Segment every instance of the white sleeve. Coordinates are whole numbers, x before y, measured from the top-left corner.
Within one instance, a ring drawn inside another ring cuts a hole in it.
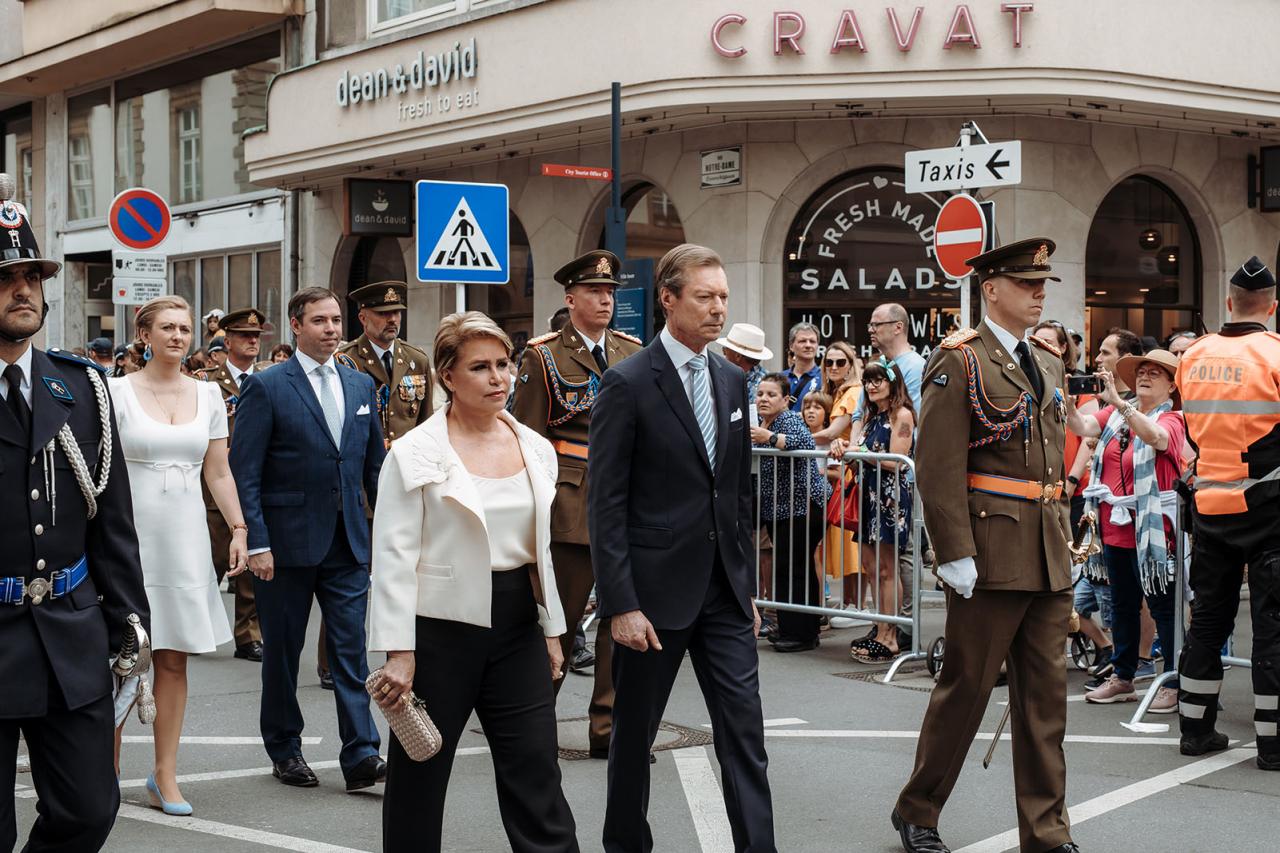
[[[416,648],[416,623],[418,592],[417,567],[421,555],[424,506],[420,489],[406,490],[399,457],[394,448],[386,457],[379,475],[378,494],[372,532],[370,567],[373,578],[369,606],[369,651],[410,651]]]
[[[228,419],[225,406],[218,386],[211,382],[199,382],[203,387],[202,391],[207,395],[210,410],[209,423],[209,440],[224,439],[229,437]]]

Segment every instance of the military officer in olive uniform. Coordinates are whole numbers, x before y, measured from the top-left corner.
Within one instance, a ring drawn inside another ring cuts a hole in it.
[[[571,659],[574,636],[594,584],[587,525],[586,473],[591,412],[604,370],[642,349],[641,340],[609,329],[620,267],[616,255],[603,250],[590,252],[560,268],[553,277],[564,287],[570,321],[561,330],[530,340],[518,369],[513,416],[551,441],[558,454],[559,470],[556,498],[552,510],[552,556],[568,629],[561,638],[566,666]],[[591,756],[607,760],[613,700],[611,671],[612,643],[607,619],[597,622],[593,696],[589,709],[589,744]]]
[[[1057,351],[1026,331],[1042,319],[1046,281],[1056,281],[1048,261],[1055,245],[1046,238],[1033,238],[998,248],[968,261],[979,278],[987,315],[979,327],[950,334],[928,363],[923,381],[916,464],[925,521],[935,549],[939,576],[947,584],[946,663],[931,697],[918,743],[915,768],[891,815],[906,851],[946,851],[935,828],[981,722],[1002,664],[1006,659],[1012,724],[1014,777],[1021,846],[1027,853],[1068,853],[1077,849],[1071,840],[1065,804],[1065,764],[1062,746],[1066,722],[1066,684],[1062,649],[1072,605],[1068,510],[1061,500],[1066,413],[1064,367]]]
[[[384,281],[363,286],[351,292],[348,297],[357,305],[363,334],[355,340],[339,348],[338,352],[351,358],[353,368],[371,376],[378,385],[379,413],[387,445],[427,419],[432,412],[432,379],[428,356],[424,351],[398,338],[407,304],[407,286],[404,282]]]
[[[228,355],[224,364],[199,371],[199,379],[217,384],[226,406],[229,434],[233,432],[236,407],[239,401],[240,387],[246,377],[271,366],[271,361],[256,361],[260,351],[260,339],[267,317],[256,308],[243,308],[223,315],[218,321],[218,329],[223,332]],[[230,587],[235,596],[235,614],[234,633],[236,658],[257,662],[262,661],[262,644],[256,609],[252,574],[247,572],[230,578]],[[231,530],[223,518],[203,478],[201,479],[215,570],[220,583],[227,572]]]
[[[0,683],[0,789],[10,792],[0,799],[0,850],[13,850],[17,831],[13,795],[19,737],[24,738],[38,803],[26,850],[84,853],[102,849],[121,803],[113,755],[114,703],[110,659],[120,648],[131,613],[149,631],[149,611],[142,578],[127,471],[102,368],[91,361],[54,348],[44,353],[30,344],[47,315],[43,281],[59,272],[60,263],[42,258],[22,205],[0,201],[0,506],[0,543]]]

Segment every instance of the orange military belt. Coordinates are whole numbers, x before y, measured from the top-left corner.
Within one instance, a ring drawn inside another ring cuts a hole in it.
[[[588,446],[585,444],[564,440],[554,440],[552,444],[557,453],[563,455],[578,459],[584,460],[588,460]]]
[[[1046,503],[1060,499],[1063,491],[1062,482],[1045,483],[974,472],[967,472],[968,486],[971,490],[1029,501],[1042,501]]]

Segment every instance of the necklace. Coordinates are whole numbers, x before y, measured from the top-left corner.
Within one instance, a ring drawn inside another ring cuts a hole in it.
[[[170,426],[175,423],[174,419],[175,415],[164,403],[153,385],[149,381],[144,384],[165,416]],[[180,386],[175,390],[165,392],[166,396],[173,398],[181,398],[184,389]]]

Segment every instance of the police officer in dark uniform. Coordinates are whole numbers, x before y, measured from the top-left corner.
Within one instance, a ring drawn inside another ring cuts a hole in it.
[[[271,361],[257,361],[260,350],[260,339],[266,324],[266,315],[252,307],[231,311],[218,319],[218,327],[224,334],[223,340],[228,350],[227,360],[221,365],[199,371],[198,378],[216,384],[223,398],[228,420],[229,440],[233,433],[236,408],[239,400],[240,386],[247,377],[271,366]],[[236,658],[257,662],[262,660],[261,630],[258,623],[252,573],[245,572],[230,579],[229,586],[235,597],[234,637]],[[231,530],[218,509],[206,482],[201,479],[216,575],[220,583],[229,570],[228,560]]]
[[[561,638],[566,664],[570,661],[575,634],[594,584],[587,524],[586,473],[591,412],[604,370],[643,348],[640,340],[607,328],[612,317],[620,263],[613,253],[601,250],[586,253],[555,272],[555,280],[564,286],[570,321],[561,330],[530,340],[520,363],[512,414],[523,423],[550,440],[557,451],[559,466],[557,493],[551,517],[552,551],[556,577],[568,629]],[[607,619],[597,625],[595,683],[589,711],[589,749],[592,757],[607,759],[612,722],[613,692],[611,673],[612,643]]]
[[[111,829],[120,799],[113,758],[113,683],[108,661],[121,646],[132,614],[149,630],[149,613],[142,579],[126,469],[102,369],[90,361],[56,349],[43,352],[30,344],[47,314],[43,281],[59,272],[59,263],[42,258],[22,205],[0,202],[0,477],[0,540],[5,544],[0,564],[0,713],[0,788],[13,791],[19,735],[27,743],[38,814],[25,850],[82,853],[101,849]],[[6,813],[0,816],[0,850],[11,850],[17,841],[13,799],[5,797]]]

